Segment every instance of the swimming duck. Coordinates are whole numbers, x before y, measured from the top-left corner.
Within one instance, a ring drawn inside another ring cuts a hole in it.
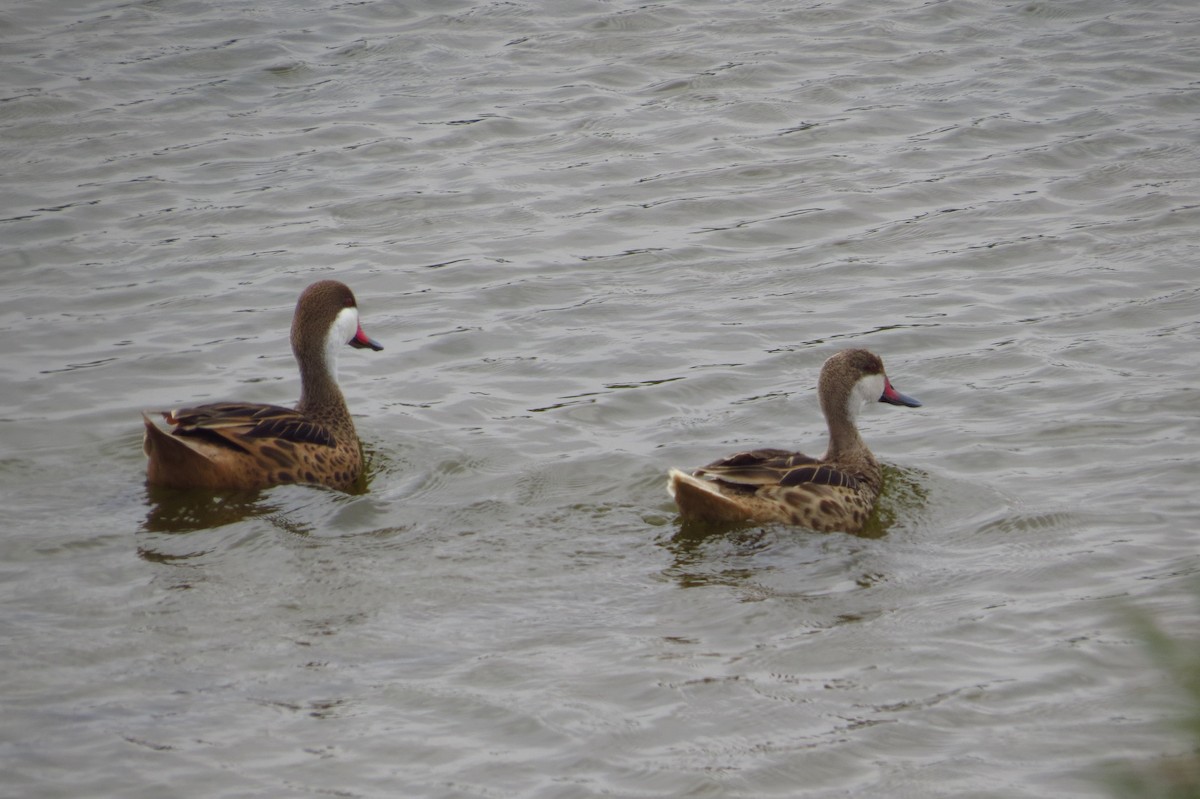
[[[854,421],[863,404],[875,401],[918,408],[922,403],[897,391],[887,378],[881,358],[865,349],[847,349],[834,354],[823,364],[818,383],[819,400],[829,428],[829,448],[820,459],[780,449],[763,449],[739,453],[695,470],[693,475],[671,468],[668,489],[678,505],[683,519],[713,522],[777,522],[804,526],[821,532],[841,531],[853,533],[861,531],[871,514],[881,487],[881,467],[861,438]]]
[[[298,300],[291,330],[291,346],[301,374],[301,397],[295,409],[272,405],[235,402],[219,402],[160,413],[172,429],[168,433],[144,411],[145,431],[143,449],[148,458],[147,479],[150,484],[177,488],[256,489],[287,483],[317,484],[344,490],[353,485],[362,471],[361,446],[337,379],[337,360],[342,345],[381,351],[382,346],[363,332],[354,295],[344,283],[324,279],[307,287]]]

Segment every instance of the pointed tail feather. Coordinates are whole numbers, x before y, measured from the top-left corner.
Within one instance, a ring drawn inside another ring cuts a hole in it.
[[[737,503],[722,495],[716,485],[711,481],[695,477],[672,467],[669,471],[668,491],[675,500],[684,519],[714,522],[738,522],[747,520],[746,510]]]
[[[184,486],[198,484],[199,479],[214,471],[212,462],[201,453],[192,448],[187,442],[165,431],[151,419],[147,413],[143,412],[145,431],[143,441],[143,451],[148,456],[147,479],[152,484],[169,486],[173,485]]]

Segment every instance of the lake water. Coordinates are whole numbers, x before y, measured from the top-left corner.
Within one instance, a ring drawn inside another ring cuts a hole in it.
[[[1105,796],[1104,769],[1189,750],[1169,723],[1188,710],[1129,622],[1131,607],[1188,636],[1197,624],[1200,256],[1200,19],[1191,0],[686,2],[52,2],[20,0],[0,11],[0,337],[0,604],[0,794],[16,797],[1055,797]],[[293,485],[251,495],[150,493],[145,486],[139,410],[224,398],[290,404],[299,392],[286,334],[298,292],[326,276],[347,281],[382,352],[345,351],[340,377],[371,461],[369,490],[355,496]],[[878,351],[895,385],[925,407],[866,409],[862,433],[888,471],[878,519],[862,537],[755,526],[699,532],[679,526],[664,474],[757,445],[822,451],[825,433],[814,392],[820,362],[847,345]]]

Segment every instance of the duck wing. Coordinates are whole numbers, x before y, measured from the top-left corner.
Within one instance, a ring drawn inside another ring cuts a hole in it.
[[[162,415],[173,427],[172,434],[179,436],[195,436],[219,445],[245,451],[246,447],[239,443],[238,438],[286,440],[295,443],[335,446],[334,436],[327,427],[294,409],[273,405],[232,402],[220,402],[166,412]]]
[[[858,481],[854,476],[822,463],[816,458],[801,453],[775,449],[760,449],[740,453],[714,462],[695,471],[696,476],[705,476],[725,482],[746,486],[797,486],[805,484],[827,485],[857,489]]]
[[[745,485],[777,485],[793,469],[818,463],[817,459],[800,453],[777,449],[759,449],[738,453],[726,458],[715,461],[695,471],[695,476],[706,476],[727,482]]]

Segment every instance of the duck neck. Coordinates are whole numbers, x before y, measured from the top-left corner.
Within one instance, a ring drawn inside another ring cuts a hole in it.
[[[336,379],[336,355],[333,356],[334,362],[330,364],[330,354],[322,351],[306,355],[296,352],[301,380],[301,394],[297,409],[304,413],[327,416],[331,414],[348,417],[345,400]]]
[[[852,419],[844,416],[840,418],[828,418],[829,438],[829,444],[824,460],[837,462],[859,460],[870,455]]]
[[[871,455],[860,435],[856,423],[857,410],[861,404],[851,391],[822,401],[822,410],[826,418],[829,434],[829,444],[824,460],[835,462],[857,461],[865,458],[870,459]]]

